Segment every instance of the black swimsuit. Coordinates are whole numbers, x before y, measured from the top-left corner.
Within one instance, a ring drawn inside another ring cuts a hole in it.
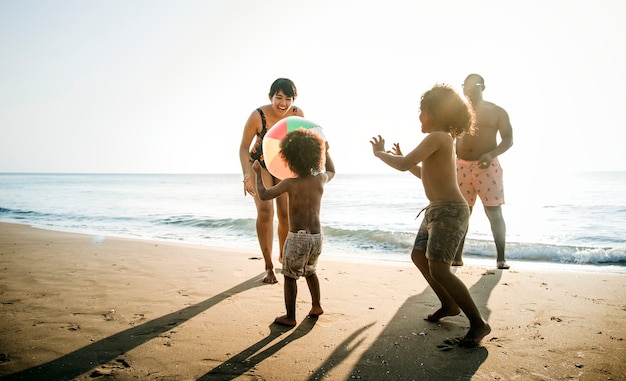
[[[264,137],[267,132],[267,124],[265,116],[261,108],[255,110],[260,114],[262,122],[262,128],[261,132],[256,134],[256,140],[250,152],[250,161],[253,162],[256,160],[258,160],[263,168],[266,168],[266,166],[263,155],[262,142]],[[297,114],[297,108],[293,106],[293,114]]]
[[[256,160],[258,160],[263,168],[267,168],[263,157],[262,142],[263,138],[267,132],[266,120],[263,111],[259,108],[255,110],[260,114],[262,122],[262,128],[261,132],[256,134],[256,139],[255,143],[250,152],[250,161],[253,162]]]

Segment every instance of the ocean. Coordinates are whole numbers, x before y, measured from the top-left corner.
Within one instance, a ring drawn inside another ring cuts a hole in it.
[[[255,230],[255,209],[252,197],[243,195],[241,175],[237,174],[38,174],[0,173],[0,221],[23,224],[45,229],[90,234],[96,242],[111,236],[255,250],[259,251]],[[505,203],[503,212],[507,225],[506,257],[513,270],[534,269],[556,269],[626,273],[626,172],[599,172],[572,175],[551,182],[550,188],[540,191],[512,185],[505,181]],[[339,174],[326,187],[322,208],[324,243],[323,256],[368,260],[411,263],[409,256],[415,234],[423,216],[416,218],[421,209],[428,204],[420,181],[406,172],[386,174]],[[487,219],[479,201],[472,214],[464,255],[465,264],[495,268],[495,248]],[[278,256],[277,238],[273,255]]]

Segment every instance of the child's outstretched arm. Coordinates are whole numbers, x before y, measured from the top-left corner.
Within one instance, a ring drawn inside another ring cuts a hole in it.
[[[379,134],[378,137],[373,137],[370,142],[372,146],[374,156],[378,157],[380,159],[388,165],[395,169],[402,171],[409,170],[416,165],[407,160],[405,156],[398,156],[386,151],[385,148],[385,141]]]
[[[419,165],[415,165],[415,166],[409,169],[409,172],[413,174],[415,176],[421,179],[421,168]],[[392,148],[391,153],[398,156],[403,156],[399,143],[394,143]]]
[[[255,160],[252,166],[252,169],[255,174],[256,182],[256,192],[261,200],[266,200],[266,194],[267,190],[264,185],[262,180],[261,171],[261,166],[258,160]]]
[[[274,186],[270,188],[266,188],[262,181],[261,170],[261,166],[257,159],[252,165],[252,169],[255,174],[256,179],[256,183],[257,193],[260,199],[264,201],[273,199],[279,196],[287,191],[288,185],[290,179],[284,179]]]

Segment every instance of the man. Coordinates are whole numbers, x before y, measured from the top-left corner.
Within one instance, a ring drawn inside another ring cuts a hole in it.
[[[472,211],[476,198],[480,197],[486,214],[489,219],[497,253],[497,269],[509,269],[505,256],[506,226],[502,213],[501,206],[504,202],[502,169],[497,157],[507,151],[513,144],[512,128],[508,114],[502,107],[483,99],[485,84],[483,77],[477,74],[469,74],[465,80],[463,86],[463,92],[470,102],[475,112],[476,121],[474,134],[466,134],[459,138],[456,143],[457,165],[457,180],[461,191]],[[457,266],[463,266],[462,254],[465,236],[460,245],[452,265]],[[496,140],[499,133],[500,143]]]

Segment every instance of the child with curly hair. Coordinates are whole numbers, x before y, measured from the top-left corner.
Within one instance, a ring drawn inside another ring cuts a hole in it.
[[[471,130],[474,123],[474,114],[470,105],[453,89],[446,85],[437,85],[422,95],[419,116],[422,126],[422,132],[428,134],[418,146],[406,155],[402,155],[398,144],[394,145],[393,152],[387,152],[385,148],[385,140],[379,135],[371,140],[374,155],[393,168],[402,171],[409,171],[421,179],[430,204],[425,210],[425,216],[417,234],[411,256],[412,260],[434,291],[441,303],[441,308],[425,319],[434,323],[443,317],[458,315],[462,310],[470,321],[470,328],[466,335],[459,341],[459,345],[465,347],[475,347],[492,329],[482,317],[466,286],[451,270],[451,265],[468,225],[470,213],[468,205],[460,191],[457,182],[454,144],[455,138]]]
[[[299,129],[289,133],[280,142],[281,153],[289,168],[298,177],[286,178],[269,188],[264,186],[261,176],[261,165],[257,160],[253,163],[252,168],[256,176],[257,193],[261,200],[270,200],[286,193],[289,199],[289,231],[284,244],[283,253],[284,297],[287,314],[274,319],[276,323],[289,326],[296,326],[296,313],[297,279],[301,276],[305,276],[313,304],[308,316],[318,316],[324,313],[320,301],[320,286],[316,271],[316,265],[321,252],[323,239],[320,218],[321,202],[325,184],[335,176],[334,164],[328,153],[328,144],[315,132],[305,129]]]

